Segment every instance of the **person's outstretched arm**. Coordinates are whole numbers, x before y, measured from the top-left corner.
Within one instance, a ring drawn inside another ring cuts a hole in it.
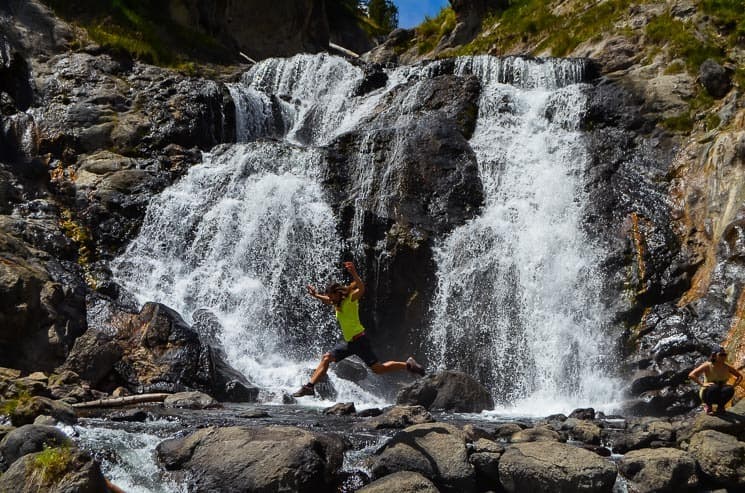
[[[350,284],[351,296],[352,300],[359,300],[364,294],[365,290],[365,286],[356,270],[353,262],[344,262],[344,266],[351,275],[354,281]]]
[[[333,304],[329,297],[325,295],[319,294],[314,286],[310,285],[307,285],[306,288],[309,294],[313,297],[317,299],[325,304],[329,305]]]

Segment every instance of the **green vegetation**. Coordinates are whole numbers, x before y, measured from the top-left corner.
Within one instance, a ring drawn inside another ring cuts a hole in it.
[[[443,37],[448,35],[452,32],[456,25],[456,16],[454,11],[450,8],[443,8],[436,17],[432,18],[427,16],[422,24],[416,28],[416,36],[419,55],[432,51]]]
[[[368,16],[375,25],[379,26],[387,33],[392,31],[398,27],[398,9],[391,0],[367,0],[367,8]]]
[[[27,402],[30,401],[31,397],[32,397],[29,392],[25,390],[21,390],[17,394],[15,399],[7,399],[0,401],[0,415],[10,416],[14,413],[18,406]]]
[[[68,470],[73,459],[72,451],[69,446],[50,447],[45,446],[43,451],[38,454],[34,459],[33,464],[33,476],[39,479],[42,484],[47,484],[60,480]]]
[[[701,8],[704,13],[710,16],[715,24],[723,35],[727,36],[729,44],[742,43],[745,39],[745,15],[743,15],[743,5],[742,0],[702,0],[701,4]]]
[[[674,117],[665,119],[661,122],[664,127],[674,132],[689,133],[693,128],[694,123],[692,118],[690,112],[686,112],[682,114]]]
[[[694,73],[706,59],[711,58],[721,62],[722,56],[722,49],[707,39],[703,40],[696,34],[692,25],[673,18],[668,12],[651,20],[646,29],[646,33],[650,41],[659,45],[668,44],[672,57],[685,59],[688,70]]]
[[[192,60],[205,61],[226,61],[231,59],[227,49],[214,38],[194,29],[189,29],[178,24],[170,17],[169,0],[77,0],[73,2],[66,0],[44,0],[60,17],[74,21],[86,29],[92,40],[110,50],[127,54],[137,59],[160,65],[178,67],[185,62]]]
[[[544,0],[513,0],[508,8],[485,19],[482,30],[486,34],[478,37],[460,50],[464,54],[484,53],[494,48],[500,52],[507,52],[523,44],[535,46],[537,51],[548,50],[553,56],[565,56],[581,43],[599,36],[613,28],[614,24],[626,14],[632,2],[628,0],[607,0],[603,2],[588,0],[580,0],[571,13],[560,15],[552,13],[548,2]]]

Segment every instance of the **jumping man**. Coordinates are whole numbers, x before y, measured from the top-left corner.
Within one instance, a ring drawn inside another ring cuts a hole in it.
[[[344,266],[354,279],[349,285],[342,285],[338,283],[329,284],[323,294],[319,294],[312,285],[307,285],[307,290],[310,295],[325,304],[334,306],[336,318],[341,328],[344,341],[336,345],[332,351],[324,354],[321,361],[308,382],[292,395],[295,397],[314,395],[314,386],[326,373],[331,362],[339,362],[352,355],[357,355],[377,374],[400,370],[405,370],[420,375],[424,375],[424,368],[410,356],[406,362],[392,361],[380,363],[372,350],[369,340],[359,318],[359,300],[365,292],[365,287],[352,262],[345,262]]]

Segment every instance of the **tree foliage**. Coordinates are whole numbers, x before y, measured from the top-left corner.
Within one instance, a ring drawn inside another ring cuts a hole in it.
[[[398,27],[398,9],[391,0],[367,0],[367,11],[368,15],[373,22],[386,31],[390,32]]]

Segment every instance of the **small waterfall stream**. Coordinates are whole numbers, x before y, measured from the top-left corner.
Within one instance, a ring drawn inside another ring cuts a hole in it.
[[[339,335],[330,312],[305,294],[305,283],[319,283],[338,275],[338,260],[345,249],[362,254],[362,208],[355,207],[351,238],[340,238],[337,218],[325,198],[320,174],[324,163],[323,147],[345,132],[362,126],[397,86],[410,82],[409,103],[416,104],[416,80],[434,76],[439,64],[391,69],[386,86],[359,97],[353,94],[365,75],[343,59],[326,55],[301,55],[288,59],[270,59],[257,64],[229,89],[236,103],[239,144],[215,148],[181,180],[152,201],[139,236],[113,265],[117,281],[141,301],[158,301],[177,309],[188,321],[195,310],[206,309],[218,316],[223,328],[222,340],[232,363],[255,383],[275,393],[294,389]],[[583,64],[577,61],[476,57],[456,60],[456,74],[476,74],[483,85],[477,127],[470,142],[477,156],[487,201],[481,215],[450,234],[437,248],[438,286],[430,328],[418,333],[436,367],[466,370],[489,386],[499,404],[524,413],[539,402],[566,411],[568,406],[608,404],[616,395],[612,380],[603,377],[604,319],[597,293],[601,279],[595,268],[603,253],[595,250],[581,228],[584,199],[581,178],[587,161],[578,126],[584,110]],[[374,406],[385,402],[380,396],[332,376],[341,399]],[[387,173],[375,183],[362,167],[351,194],[361,206],[374,188],[386,188]],[[389,203],[367,205],[383,214]],[[407,117],[406,103],[400,109],[402,119]]]

